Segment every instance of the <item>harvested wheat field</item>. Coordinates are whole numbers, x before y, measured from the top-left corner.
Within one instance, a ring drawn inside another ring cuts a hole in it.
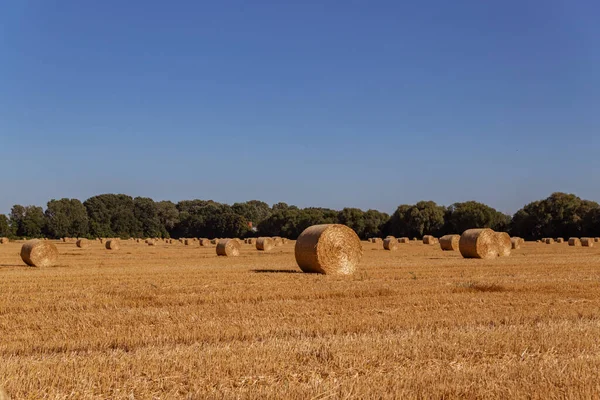
[[[217,257],[214,247],[157,244],[153,247],[131,241],[121,241],[119,251],[107,251],[101,243],[93,241],[88,248],[79,248],[73,243],[53,241],[61,255],[55,267],[27,268],[19,256],[22,242],[11,242],[0,246],[0,385],[15,399],[160,399],[248,398],[252,399],[509,398],[594,398],[600,391],[600,249],[526,242],[507,257],[488,260],[462,258],[459,252],[443,252],[439,247],[412,242],[394,252],[384,251],[380,243],[361,242],[364,251],[357,274],[349,276],[305,274],[296,266],[293,241],[263,253],[250,246],[241,246],[239,258]]]

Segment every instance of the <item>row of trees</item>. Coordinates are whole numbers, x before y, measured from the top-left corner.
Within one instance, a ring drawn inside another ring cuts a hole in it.
[[[398,237],[421,237],[426,234],[440,236],[449,233],[461,233],[468,228],[487,227],[527,239],[545,237],[600,236],[600,206],[595,202],[581,199],[573,194],[555,193],[546,199],[530,203],[511,217],[484,204],[473,201],[456,203],[448,207],[441,206],[432,201],[422,201],[412,205],[401,205],[391,216],[375,210],[364,211],[356,208],[346,208],[340,211],[324,208],[300,208],[282,203],[272,205],[256,200],[230,205],[204,200],[187,200],[176,203],[141,197],[134,198],[121,194],[105,194],[92,197],[83,202],[76,199],[50,200],[46,207],[14,205],[9,216],[0,214],[0,236],[27,237],[176,237],[240,237],[262,235],[295,238],[308,226],[329,223],[342,223],[354,229],[361,238],[391,235]]]

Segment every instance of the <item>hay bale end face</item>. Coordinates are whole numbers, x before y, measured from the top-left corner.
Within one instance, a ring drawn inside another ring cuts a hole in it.
[[[256,241],[256,249],[262,251],[271,251],[274,246],[273,239],[272,239],[268,237],[259,237]]]
[[[89,241],[86,239],[78,239],[76,243],[76,246],[79,248],[85,248],[89,246]]]
[[[56,265],[59,254],[55,245],[47,241],[32,239],[23,244],[20,255],[22,259],[27,265],[37,267],[48,267]]]
[[[512,247],[511,239],[510,235],[506,232],[497,232],[496,235],[497,235],[498,247],[498,255],[503,257],[506,256],[510,256]]]
[[[459,243],[459,250],[464,258],[470,258],[491,259],[499,256],[498,245],[498,238],[496,232],[488,228],[484,228],[480,229],[470,229],[466,231],[461,235]]]
[[[594,243],[594,239],[593,238],[589,238],[585,237],[587,238],[581,238],[581,245],[584,247],[593,247]]]
[[[344,225],[338,224],[326,224],[322,225],[315,225],[305,229],[296,241],[295,250],[295,257],[298,265],[303,272],[311,272],[327,274],[347,275],[352,274],[357,270],[363,252],[359,237],[352,229]]]
[[[225,256],[232,257],[239,256],[241,245],[240,247],[240,242],[234,239],[224,239],[219,241],[216,248],[216,252],[218,256]]]
[[[442,236],[439,240],[440,246],[443,251],[458,251],[459,249],[460,235],[454,234],[450,234],[452,235],[448,235]]]
[[[519,249],[521,245],[521,239],[517,237],[513,237],[512,239],[511,237],[511,248],[514,249]]]
[[[577,247],[581,246],[581,241],[580,239],[575,237],[570,237],[568,241],[568,245],[571,246]]]
[[[105,244],[105,248],[109,250],[119,250],[120,247],[119,242],[120,241],[113,239],[109,239],[111,240],[107,240]]]
[[[387,237],[383,242],[383,248],[386,250],[393,251],[397,250],[398,246],[398,240],[394,237]]]
[[[437,238],[431,235],[427,235],[423,236],[423,244],[430,245],[437,244],[438,242]]]

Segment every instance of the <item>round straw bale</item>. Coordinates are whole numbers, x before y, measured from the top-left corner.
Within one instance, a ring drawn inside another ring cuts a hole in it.
[[[109,239],[111,240],[107,240],[105,244],[105,248],[109,250],[119,250],[120,247],[119,242],[118,240],[114,239]]]
[[[156,242],[151,240],[152,241],[148,241],[147,244],[149,246],[155,246],[156,244]]]
[[[37,267],[47,267],[54,266],[58,259],[59,254],[55,245],[49,242],[36,239],[25,242],[22,247],[20,255],[22,259],[27,265]]]
[[[211,244],[215,245],[218,244],[219,240],[219,239],[216,238],[211,240]]]
[[[517,237],[513,237],[512,239],[511,237],[511,248],[514,249],[519,249],[521,245],[521,239]]]
[[[192,244],[192,240],[190,239],[185,239],[184,241],[184,245],[188,246],[188,245]]]
[[[556,243],[564,243],[564,238],[558,237],[560,238],[556,238]]]
[[[441,237],[439,240],[440,246],[442,250],[447,251],[458,251],[459,247],[460,235],[456,234],[449,234],[451,235],[446,235]]]
[[[488,228],[484,228],[482,229],[470,229],[466,231],[461,235],[459,243],[459,250],[464,258],[477,258],[488,259],[497,257],[499,255],[498,246],[498,238],[496,232]]]
[[[584,247],[593,247],[594,243],[594,242],[593,238],[589,238],[585,237],[587,238],[581,238],[581,245]]]
[[[77,240],[76,245],[79,248],[84,248],[89,246],[89,240],[84,238]]]
[[[283,245],[283,241],[281,237],[273,237],[273,240],[274,246],[278,247]]]
[[[101,244],[104,244],[106,240],[103,238],[101,238],[99,239]]]
[[[594,238],[594,242],[600,242],[600,238],[596,237]]]
[[[240,248],[240,243],[234,239],[223,239],[218,242],[216,249],[217,256],[239,256]]]
[[[545,241],[546,244],[552,244],[554,243],[554,239],[552,238],[546,238]]]
[[[375,238],[371,238],[369,241],[372,243],[377,243],[377,239]]]
[[[399,238],[398,241],[400,243],[406,244],[410,243],[410,239],[407,237],[401,237],[403,238]]]
[[[344,275],[351,274],[355,272],[361,259],[363,250],[358,236],[352,229],[344,225],[338,224],[326,224],[322,225],[315,225],[305,229],[296,241],[295,250],[295,257],[298,265],[303,272],[314,272],[326,274],[340,274]]]
[[[9,239],[7,237],[3,237],[1,238],[0,239],[0,244],[7,244],[9,243]]]
[[[569,237],[568,244],[570,246],[581,246],[581,241],[580,239],[575,237],[571,237],[570,239]]]
[[[434,236],[430,235],[426,235],[424,236],[423,237],[423,243],[429,245],[435,244],[438,242],[436,238]]]
[[[498,252],[499,256],[510,256],[511,252],[512,245],[510,235],[506,232],[497,232],[498,248]]]
[[[272,241],[274,240],[269,237],[259,237],[256,241],[256,248],[257,250],[266,251],[270,251],[274,246],[274,242]]]
[[[385,250],[389,250],[392,251],[397,250],[398,246],[398,240],[394,237],[387,237],[383,242],[383,247]]]
[[[254,245],[256,241],[256,239],[254,238],[248,238],[248,244],[250,245]]]

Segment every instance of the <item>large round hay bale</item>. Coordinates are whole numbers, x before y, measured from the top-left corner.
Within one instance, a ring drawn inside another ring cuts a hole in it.
[[[240,248],[240,242],[234,239],[223,239],[218,242],[216,249],[217,256],[228,256],[232,257],[239,256]]]
[[[386,250],[392,251],[397,250],[398,246],[398,240],[394,237],[387,237],[383,242],[383,248]]]
[[[556,243],[564,243],[564,238],[558,237],[560,238],[556,238]]]
[[[593,247],[594,243],[594,239],[593,238],[589,238],[585,237],[586,238],[581,238],[581,245],[584,247]]]
[[[105,248],[109,250],[119,250],[120,246],[119,241],[115,239],[109,239],[111,240],[107,240],[105,244]]]
[[[513,237],[512,239],[511,237],[511,248],[514,249],[519,249],[521,245],[521,239],[517,237]]]
[[[85,248],[89,246],[89,240],[84,238],[77,240],[76,245],[79,248]]]
[[[338,224],[326,224],[322,225],[315,225],[305,229],[296,241],[295,250],[295,257],[298,265],[303,272],[313,272],[327,274],[336,274],[347,275],[355,272],[361,259],[363,250],[358,236],[352,229],[344,225]]]
[[[248,237],[247,242],[250,245],[254,245],[256,243],[256,239],[254,238],[249,238]]]
[[[456,234],[449,234],[451,235],[446,235],[441,237],[439,240],[440,246],[443,251],[458,251],[459,249],[460,235]]]
[[[497,235],[498,245],[498,255],[501,256],[510,256],[512,246],[511,239],[510,235],[506,232],[497,232],[496,235]]]
[[[461,235],[459,243],[459,250],[464,258],[476,258],[487,259],[494,258],[499,256],[498,245],[498,237],[495,231],[488,228],[483,228],[481,229],[470,229],[466,231]]]
[[[581,246],[581,241],[580,239],[575,237],[571,237],[570,239],[569,237],[568,244],[569,246],[573,246],[577,247]]]
[[[190,239],[185,239],[184,241],[184,245],[186,245],[187,246],[192,244],[192,240]]]
[[[28,241],[22,245],[21,252],[20,254],[22,259],[27,265],[37,267],[47,267],[54,266],[58,259],[59,254],[55,245],[47,241],[34,239]]]
[[[0,244],[7,244],[9,243],[9,239],[7,237],[3,237],[1,238],[0,239]]]
[[[552,244],[554,243],[554,239],[552,238],[546,238],[545,241],[546,244]]]
[[[211,241],[210,240],[206,238],[202,238],[201,240],[200,238],[200,246],[205,247],[207,247],[211,245]]]
[[[599,237],[595,237],[594,240],[596,243],[600,242],[600,238]]]
[[[283,245],[283,241],[281,237],[273,237],[273,242],[274,246],[278,247]]]
[[[217,245],[219,241],[220,240],[216,238],[211,240],[211,244],[216,245]]]
[[[270,251],[274,246],[273,239],[269,237],[259,237],[256,241],[256,249],[262,251]]]
[[[422,240],[424,244],[429,245],[437,244],[438,240],[434,236],[430,235],[425,235],[424,237],[423,235],[423,240]]]
[[[410,243],[410,239],[407,237],[401,237],[403,238],[399,238],[398,241],[400,243],[406,244]]]

